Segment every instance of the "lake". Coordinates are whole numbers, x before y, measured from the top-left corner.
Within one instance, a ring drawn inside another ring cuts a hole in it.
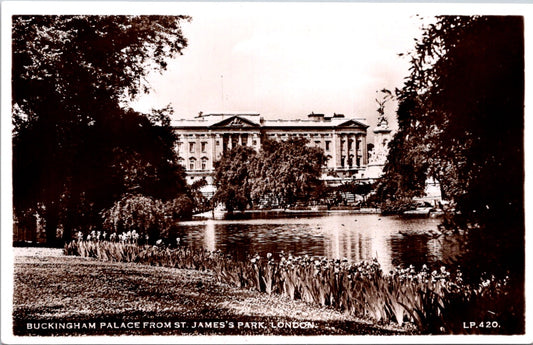
[[[220,250],[241,259],[256,254],[263,256],[270,252],[277,258],[282,251],[287,254],[299,255],[322,256],[341,259],[346,258],[352,261],[371,260],[376,257],[385,272],[398,265],[404,266],[412,264],[418,268],[423,264],[434,266],[451,263],[457,254],[461,252],[461,241],[449,237],[437,235],[437,226],[442,221],[438,218],[408,218],[397,216],[384,216],[377,214],[334,213],[336,212],[314,213],[269,212],[247,214],[248,219],[205,219],[180,222],[175,235],[181,237],[181,243],[196,248],[203,248],[211,251]]]

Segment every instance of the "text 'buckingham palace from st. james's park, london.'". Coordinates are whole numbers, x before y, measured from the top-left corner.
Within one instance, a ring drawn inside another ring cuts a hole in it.
[[[374,130],[374,143],[367,143],[367,131],[369,127],[362,118],[347,118],[342,114],[326,115],[311,113],[306,119],[288,120],[268,120],[255,113],[215,113],[201,114],[193,119],[172,120],[171,124],[177,136],[175,149],[179,157],[179,162],[185,167],[189,184],[203,177],[211,184],[214,171],[214,163],[221,158],[224,152],[237,145],[249,146],[259,151],[263,140],[286,140],[292,137],[302,137],[308,140],[308,145],[321,147],[328,159],[324,168],[322,178],[332,185],[349,180],[372,180],[380,176],[386,159],[387,145],[390,140],[391,133],[384,115],[379,118],[378,125]]]

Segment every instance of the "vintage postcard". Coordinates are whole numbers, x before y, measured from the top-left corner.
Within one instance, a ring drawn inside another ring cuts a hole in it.
[[[528,232],[528,102],[533,95],[528,87],[532,29],[531,5],[321,2],[6,2],[2,2],[2,293],[1,336],[4,344],[63,343],[532,343],[529,301],[525,295],[531,284]]]

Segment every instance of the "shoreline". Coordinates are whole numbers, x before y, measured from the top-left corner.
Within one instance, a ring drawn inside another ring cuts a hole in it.
[[[287,213],[292,214],[296,213],[307,214],[326,214],[335,213],[358,214],[380,214],[381,210],[378,208],[345,209],[336,209],[331,210],[323,209],[325,210],[316,209],[283,209],[273,209],[263,210],[257,209],[234,212],[233,215],[259,214],[262,213],[266,214],[273,213]],[[228,212],[226,211],[208,211],[192,215],[192,218],[213,218],[213,214],[215,218],[227,216]]]

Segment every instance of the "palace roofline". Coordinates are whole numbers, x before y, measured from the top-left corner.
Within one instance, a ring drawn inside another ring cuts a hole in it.
[[[332,116],[326,116],[323,114],[316,114],[312,113],[308,115],[308,119],[269,119],[267,120],[258,116],[261,114],[248,112],[244,113],[213,113],[205,114],[201,113],[193,119],[180,119],[171,121],[171,126],[178,128],[201,128],[212,127],[231,118],[237,117],[245,120],[258,127],[264,128],[277,127],[288,127],[293,128],[297,127],[314,128],[319,128],[336,127],[341,126],[346,123],[353,122],[365,128],[369,127],[365,122],[366,120],[362,118],[347,118],[342,114],[335,114]]]

